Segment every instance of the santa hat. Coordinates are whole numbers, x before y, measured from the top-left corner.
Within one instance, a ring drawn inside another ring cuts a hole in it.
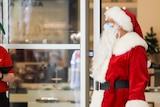
[[[143,35],[140,27],[137,20],[135,15],[126,10],[122,10],[120,7],[116,6],[115,6],[111,8],[105,12],[106,20],[109,18],[111,18],[125,30],[129,32],[133,31],[137,33],[138,34],[143,38]]]

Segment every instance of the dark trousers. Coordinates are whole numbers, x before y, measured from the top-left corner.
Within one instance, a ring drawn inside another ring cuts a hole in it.
[[[6,95],[6,92],[2,93],[0,93],[0,107],[9,107],[9,100]]]

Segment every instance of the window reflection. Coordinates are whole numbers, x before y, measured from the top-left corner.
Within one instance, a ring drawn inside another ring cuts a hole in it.
[[[59,44],[63,43],[61,44],[69,43],[69,33],[74,29],[69,29],[73,26],[76,26],[76,23],[74,23],[70,22],[72,16],[75,16],[74,21],[77,22],[77,18],[75,17],[77,13],[73,12],[72,11],[76,11],[77,10],[77,6],[72,8],[72,9],[68,9],[72,7],[71,6],[69,7],[69,0],[10,0],[10,6],[9,4],[10,12],[10,43],[24,43],[28,44],[28,43],[32,44],[39,43],[46,43],[51,44],[49,43]],[[69,12],[71,10],[70,14]]]
[[[80,107],[80,89],[76,87],[72,88],[71,87],[71,82],[72,74],[70,69],[71,65],[70,62],[73,62],[72,55],[76,50],[45,50],[41,49],[43,50],[19,49],[10,49],[9,52],[14,62],[15,74],[15,82],[10,84],[10,93],[28,93],[29,99],[29,100],[28,104],[33,105],[35,105],[31,102],[52,102],[52,103],[49,104],[54,104],[52,98],[56,98],[58,102],[56,102],[57,106],[62,104],[64,104],[60,102],[67,102],[68,106],[69,107]],[[76,75],[77,80],[78,79],[80,78],[80,74]],[[80,71],[80,67],[75,68],[79,71]],[[78,61],[77,63],[79,63],[78,58],[77,62]],[[61,93],[65,93],[66,94],[61,94]],[[48,99],[43,99],[46,98]]]
[[[19,81],[25,83],[53,83],[68,82],[68,67],[67,63],[70,58],[68,57],[66,57],[68,53],[67,51],[61,50],[29,50],[22,49],[24,50],[18,49],[16,50],[10,50],[10,52],[11,56],[14,61],[15,69],[15,74],[18,80],[17,82]]]
[[[0,7],[0,22],[2,25],[2,6],[1,4]],[[1,29],[0,31],[0,43],[2,43],[2,33],[3,33]],[[0,2],[2,5],[2,0],[0,0]]]
[[[69,83],[70,81],[70,70],[69,72],[70,65],[67,63],[69,62],[71,57],[70,57],[69,53],[71,53],[71,51],[61,50],[40,50],[22,49],[13,49],[9,50],[11,56],[14,62],[15,74],[15,82],[10,85],[12,89],[17,89],[24,88],[29,89],[33,87],[30,85],[25,85],[28,84],[35,84],[39,83],[43,84],[45,83],[50,84],[51,82],[52,86],[54,84],[65,84],[66,87],[63,87],[70,89]],[[58,88],[56,87],[51,87],[54,88]],[[35,87],[38,88],[40,87]]]

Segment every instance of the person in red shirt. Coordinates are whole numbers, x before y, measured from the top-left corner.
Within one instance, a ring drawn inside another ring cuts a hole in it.
[[[0,106],[3,107],[9,107],[9,100],[6,94],[6,90],[7,91],[9,90],[9,86],[8,86],[7,82],[13,82],[14,80],[14,71],[12,61],[9,54],[8,53],[4,47],[0,46]]]
[[[105,19],[106,23],[104,25],[104,31],[103,31],[101,39],[99,43],[95,49],[95,55],[93,59],[93,67],[92,76],[96,82],[95,89],[93,92],[91,99],[90,107],[148,107],[148,103],[145,101],[145,97],[144,92],[147,85],[148,85],[149,77],[147,66],[147,56],[146,51],[148,47],[146,42],[143,38],[143,33],[142,35],[141,29],[136,19],[135,15],[126,10],[122,10],[119,6],[114,6],[106,11],[105,14]]]

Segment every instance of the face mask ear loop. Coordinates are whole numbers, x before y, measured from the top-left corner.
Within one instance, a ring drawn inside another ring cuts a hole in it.
[[[112,25],[113,27],[113,28],[117,29],[118,27],[117,39],[121,37],[120,36],[119,27],[120,27],[118,23],[116,22]]]
[[[119,39],[120,37],[120,30],[119,32],[120,28],[119,24],[115,23],[115,27],[114,25],[115,29],[118,28],[117,37],[115,38]]]
[[[121,38],[120,37],[120,32],[118,31],[117,35],[117,39]]]

